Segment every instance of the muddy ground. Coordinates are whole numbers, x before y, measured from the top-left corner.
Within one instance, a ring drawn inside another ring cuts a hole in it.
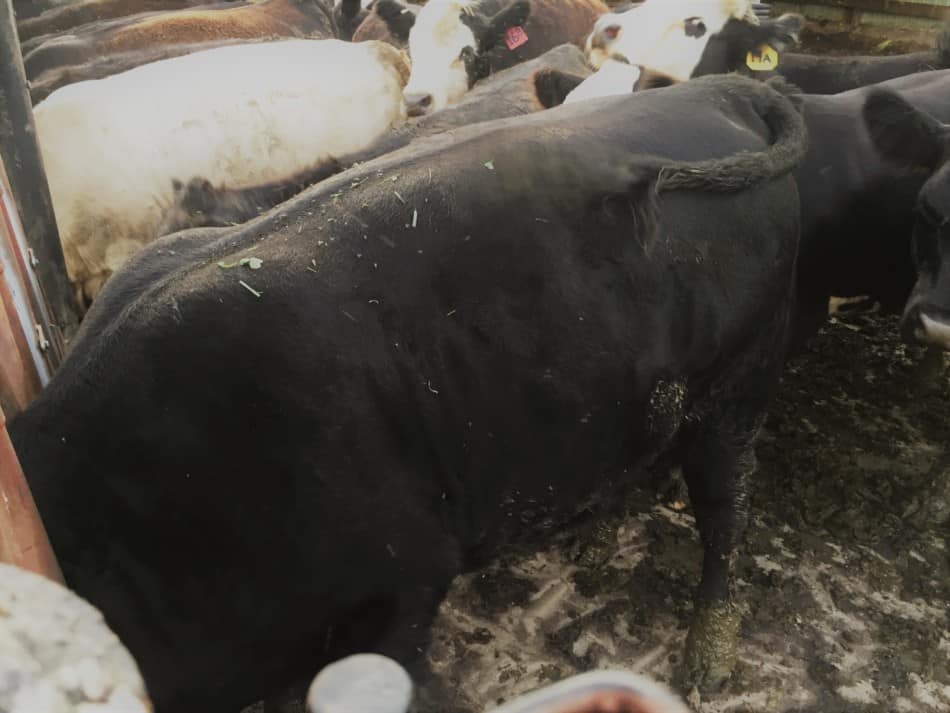
[[[935,29],[911,25],[903,27],[864,25],[857,28],[845,23],[825,21],[819,22],[810,20],[801,34],[800,43],[793,51],[805,53],[837,56],[844,55],[889,55],[930,50],[934,44]]]
[[[753,484],[751,521],[739,567],[739,588],[745,609],[737,674],[722,692],[701,702],[702,712],[785,713],[933,713],[950,711],[950,419],[950,380],[946,367],[937,378],[922,379],[916,369],[923,352],[900,343],[895,318],[869,314],[836,317],[788,369],[758,446],[760,470]],[[572,674],[596,668],[622,668],[670,681],[681,652],[691,612],[690,594],[698,579],[701,549],[684,493],[668,474],[657,472],[654,479],[674,486],[633,490],[591,507],[572,524],[549,532],[543,549],[515,545],[489,567],[456,581],[438,619],[429,656],[437,675],[424,689],[420,713],[470,713]]]

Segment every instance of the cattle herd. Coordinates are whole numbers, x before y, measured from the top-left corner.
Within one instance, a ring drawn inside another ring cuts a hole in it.
[[[900,318],[905,340],[950,351],[950,126],[950,30],[936,33],[931,51],[887,57],[817,57],[793,52],[805,19],[742,0],[651,0],[609,8],[599,0],[434,0],[414,6],[395,0],[76,0],[14,0],[37,132],[70,279],[86,313],[66,360],[44,391],[10,426],[11,436],[70,588],[100,609],[140,666],[157,713],[233,713],[352,653],[378,651],[420,676],[433,617],[454,578],[524,529],[524,512],[567,513],[629,466],[663,458],[683,470],[704,559],[677,683],[686,691],[714,692],[729,678],[741,643],[735,573],[756,466],[754,443],[787,362],[826,322],[830,298],[869,295]]]

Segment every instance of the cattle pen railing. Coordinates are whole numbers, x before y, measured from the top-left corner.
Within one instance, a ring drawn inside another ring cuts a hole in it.
[[[69,282],[36,133],[11,0],[0,0],[0,560],[62,582],[62,575],[6,427],[6,415],[14,415],[28,406],[64,358],[68,340],[78,323],[78,308]]]
[[[835,23],[871,34],[887,35],[893,32],[931,34],[939,26],[950,19],[950,0],[781,0],[770,3],[773,16],[785,12],[796,12],[803,15],[812,23]]]
[[[0,162],[0,561],[18,566],[61,582],[62,576],[6,427],[5,413],[15,414],[24,409],[50,378],[53,367],[47,358],[52,346],[43,334],[42,325],[49,320],[46,303],[32,268],[23,230],[3,167]]]

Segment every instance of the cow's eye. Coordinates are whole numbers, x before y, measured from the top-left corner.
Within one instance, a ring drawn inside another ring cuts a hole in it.
[[[687,37],[703,37],[706,33],[707,29],[701,18],[697,17],[689,17],[684,22],[684,30]]]
[[[472,61],[475,56],[475,52],[472,46],[467,46],[462,48],[459,57],[463,62],[468,63]]]

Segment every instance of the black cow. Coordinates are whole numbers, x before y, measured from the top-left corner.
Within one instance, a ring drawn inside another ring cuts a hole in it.
[[[783,56],[776,71],[788,81],[808,94],[834,94],[860,87],[867,86],[911,74],[938,69],[950,68],[950,22],[942,28],[935,41],[933,50],[889,56],[855,56],[835,57],[788,53]]]
[[[282,180],[239,188],[215,187],[205,178],[195,177],[185,183],[175,182],[175,197],[166,212],[156,235],[164,235],[191,227],[235,225],[249,220],[276,206],[310,186],[348,167],[353,163],[367,161],[404,146],[413,139],[480,122],[534,112],[560,104],[567,89],[562,77],[569,77],[578,82],[591,73],[579,48],[565,43],[540,57],[495,74],[481,83],[456,105],[397,127],[391,133],[357,155],[327,161]]]
[[[338,31],[338,38],[346,40],[352,40],[355,32],[370,13],[370,11],[362,7],[361,0],[339,0],[334,9],[334,17]]]
[[[906,340],[950,350],[950,226],[950,126],[912,105],[892,90],[878,89],[869,93],[864,106],[864,117],[875,145],[885,157],[907,168],[925,172],[929,176],[919,192],[912,245],[912,254],[918,277],[902,318],[902,333]]]
[[[881,158],[865,126],[861,110],[870,91],[882,87],[898,90],[917,106],[950,121],[950,69],[900,77],[878,85],[829,96],[805,95],[799,98],[811,141],[807,157],[796,171],[802,203],[802,242],[798,288],[800,307],[798,339],[806,339],[826,320],[829,296],[871,295],[886,311],[901,312],[917,276],[911,257],[910,243],[916,200],[927,176],[905,172]]]
[[[175,178],[172,182],[174,193],[172,204],[166,211],[155,235],[160,236],[195,227],[221,227],[238,225],[293,197],[308,187],[343,170],[343,166],[335,159],[329,159],[297,173],[286,179],[237,189],[215,186],[205,178],[195,177],[184,184]]]
[[[914,74],[835,95],[799,95],[792,98],[802,109],[810,138],[807,156],[795,172],[802,201],[802,240],[799,267],[796,345],[811,337],[827,319],[829,298],[868,295],[879,301],[886,312],[902,311],[917,276],[910,249],[916,199],[926,179],[926,174],[906,172],[883,160],[874,146],[861,114],[868,92],[880,88],[899,90],[910,102],[943,121],[950,121],[950,69]],[[596,89],[606,95],[630,91],[629,82],[615,86],[598,85]],[[559,87],[571,89],[572,77],[560,76]]]
[[[351,651],[376,651],[408,663],[422,652],[436,607],[473,550],[499,544],[526,510],[575,508],[582,497],[661,450],[672,449],[683,465],[704,546],[704,563],[685,660],[692,680],[714,686],[731,670],[740,616],[730,594],[738,544],[746,521],[747,483],[754,469],[752,442],[779,377],[785,349],[799,232],[798,195],[789,172],[805,150],[803,122],[788,100],[761,82],[717,76],[671,89],[488,122],[428,138],[317,185],[276,213],[240,228],[182,232],[148,246],[112,278],[84,320],[71,352],[44,392],[9,429],[68,583],[97,607],[136,657],[159,713],[234,709]]]

